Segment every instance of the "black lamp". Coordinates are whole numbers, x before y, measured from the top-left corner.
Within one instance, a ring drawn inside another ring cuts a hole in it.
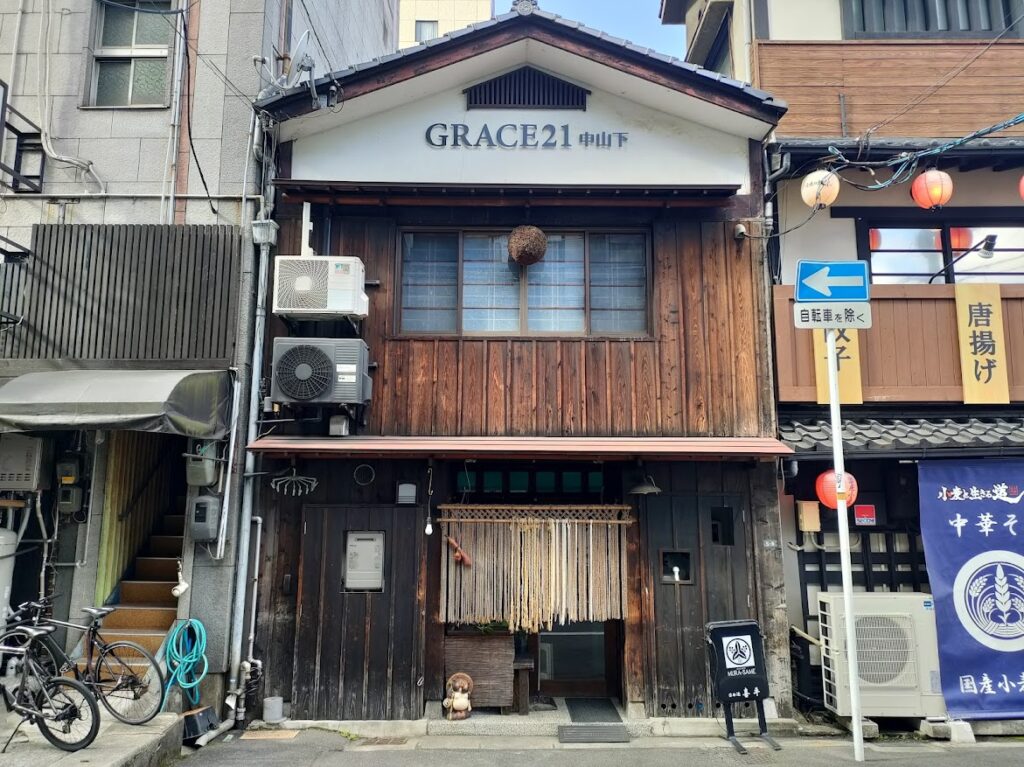
[[[983,239],[959,255],[937,272],[930,276],[927,284],[932,284],[935,278],[947,272],[957,263],[972,252],[977,251],[980,257],[986,259],[991,259],[994,255],[994,250],[996,245],[997,235],[993,234],[989,234]]]

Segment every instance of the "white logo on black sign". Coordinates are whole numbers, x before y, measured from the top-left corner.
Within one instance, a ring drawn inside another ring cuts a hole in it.
[[[754,668],[755,662],[750,635],[743,636],[723,637],[722,639],[726,669],[739,669]]]

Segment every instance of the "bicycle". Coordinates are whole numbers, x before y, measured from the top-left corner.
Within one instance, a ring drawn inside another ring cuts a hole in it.
[[[73,673],[75,679],[83,683],[115,718],[127,724],[143,724],[155,717],[162,707],[165,679],[159,664],[147,650],[136,643],[123,640],[107,643],[100,633],[101,620],[116,609],[88,607],[82,609],[91,619],[87,626],[44,617],[43,613],[52,603],[45,598],[38,602],[26,602],[19,606],[8,620],[7,632],[27,625],[63,627],[84,632],[84,655],[82,661],[76,662],[48,635],[41,638],[38,644],[43,667],[57,675]]]
[[[0,751],[4,753],[22,725],[27,721],[34,723],[47,740],[59,749],[72,752],[80,750],[90,745],[98,734],[100,714],[95,697],[83,683],[77,680],[49,674],[38,661],[34,651],[39,647],[41,640],[56,629],[51,626],[22,626],[0,637],[0,656],[20,657],[17,687],[12,691],[3,681],[6,677],[0,677],[0,693],[7,711],[19,713],[22,718]],[[20,640],[20,644],[4,645],[5,638]]]

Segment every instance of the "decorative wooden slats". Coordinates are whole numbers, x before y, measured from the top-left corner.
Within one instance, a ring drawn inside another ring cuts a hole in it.
[[[230,364],[235,345],[241,241],[237,226],[118,225],[89,225],[39,225],[34,228],[32,255],[25,263],[0,266],[0,280],[3,310],[22,317],[21,323],[0,336],[0,358],[23,360],[134,360],[158,362],[199,361],[218,368]]]

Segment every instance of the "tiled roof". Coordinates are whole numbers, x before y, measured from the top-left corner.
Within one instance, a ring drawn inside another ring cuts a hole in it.
[[[374,67],[417,56],[428,50],[433,50],[478,32],[509,23],[522,16],[533,16],[607,43],[616,45],[635,54],[643,55],[660,64],[668,64],[701,77],[721,86],[725,86],[740,92],[747,97],[778,110],[780,114],[786,110],[786,103],[747,83],[733,79],[682,60],[633,43],[552,13],[534,7],[520,12],[514,10],[451,32],[417,45],[361,63],[320,78],[317,82],[343,81],[347,77]],[[272,108],[275,102],[285,99],[294,93],[306,90],[308,86],[300,85],[290,90],[260,102],[261,108]]]
[[[1001,417],[921,418],[879,418],[843,419],[844,452],[848,455],[877,455],[892,454],[909,456],[940,453],[945,451],[1010,452],[1017,453],[1024,452],[1024,416]],[[779,431],[781,440],[799,456],[820,455],[825,458],[831,455],[831,427],[827,419],[810,417],[806,418],[780,418]]]

